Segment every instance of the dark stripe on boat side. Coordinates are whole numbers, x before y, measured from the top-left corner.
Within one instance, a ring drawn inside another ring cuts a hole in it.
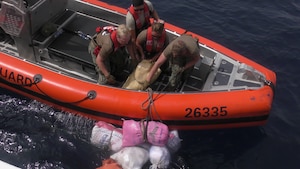
[[[32,91],[22,87],[20,85],[12,84],[0,78],[0,82],[12,87],[16,89],[29,94],[33,96],[53,103],[61,107],[63,107],[78,111],[87,114],[96,116],[101,117],[117,120],[126,119],[141,120],[122,116],[113,115],[106,113],[94,111],[84,108],[79,107],[73,104],[61,102],[41,94]],[[239,123],[256,122],[263,121],[267,120],[268,116],[269,115],[263,115],[261,116],[247,117],[235,118],[223,119],[203,120],[189,120],[191,121],[185,120],[166,120],[162,121],[167,125],[180,126],[192,126],[207,125],[228,124]]]

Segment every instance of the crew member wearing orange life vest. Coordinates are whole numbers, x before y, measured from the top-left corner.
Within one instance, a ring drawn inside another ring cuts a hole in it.
[[[131,34],[128,28],[123,23],[116,28],[112,26],[110,27],[106,27],[101,30],[98,29],[98,31],[93,37],[89,45],[88,50],[92,57],[97,71],[99,75],[98,84],[116,84],[116,79],[115,77],[119,75],[125,67],[127,62],[128,57],[128,53],[126,52],[125,47],[127,47],[129,53],[131,53],[130,48],[131,50]]]
[[[158,21],[159,17],[151,2],[147,0],[132,0],[132,4],[129,8],[126,17],[126,26],[128,27],[131,32],[131,39],[133,43],[132,48],[133,46],[134,58],[138,61],[142,60],[141,59],[137,52],[135,44],[136,38],[139,33],[143,30],[148,28],[151,24],[150,22],[150,18],[155,18],[153,19]]]
[[[160,20],[153,22],[152,26],[148,27],[148,29],[142,31],[138,36],[136,40],[136,43],[137,49],[142,59],[152,60],[154,63],[164,49],[169,43],[169,39],[164,28],[164,21]]]
[[[194,65],[201,59],[200,53],[200,49],[198,39],[192,37],[191,35],[183,34],[171,42],[170,43],[163,51],[151,69],[146,79],[146,85],[150,84],[150,82],[155,73],[159,67],[161,67],[164,63],[168,61],[171,71],[171,76],[170,76],[167,90],[172,91],[176,90],[176,87],[181,84],[181,82],[185,81],[193,69]]]

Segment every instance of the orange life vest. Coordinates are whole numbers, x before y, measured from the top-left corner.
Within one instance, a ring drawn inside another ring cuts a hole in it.
[[[133,5],[130,6],[128,10],[132,15],[135,21],[136,33],[138,33],[142,30],[149,27],[151,25],[150,20],[150,11],[148,6],[145,2],[144,4],[144,10],[143,10],[144,12],[145,20],[144,24],[142,24],[140,18],[139,20],[138,14],[139,13],[135,12]]]
[[[114,48],[113,52],[114,52],[120,48],[120,45],[118,41],[117,40],[117,35],[116,37],[117,32],[116,34],[117,27],[113,26],[106,26],[102,28],[101,27],[97,27],[96,29],[96,33],[98,34],[102,32],[102,35],[109,34],[110,34],[110,39],[112,40],[113,44],[113,48]],[[97,44],[97,46],[95,48],[93,53],[94,53],[96,57],[100,51],[101,47],[101,46]]]
[[[110,158],[108,159],[106,159],[102,161],[102,166],[95,169],[122,169],[122,168],[114,159]]]
[[[167,31],[163,30],[161,37],[158,39],[157,44],[155,49],[153,49],[153,42],[152,31],[152,27],[150,26],[147,30],[146,46],[146,51],[150,53],[153,53],[161,51],[164,46],[165,41],[166,37],[166,32]]]

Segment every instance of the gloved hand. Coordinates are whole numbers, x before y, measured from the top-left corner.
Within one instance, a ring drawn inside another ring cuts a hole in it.
[[[115,77],[110,74],[106,77],[106,79],[108,84],[115,84],[116,82]]]

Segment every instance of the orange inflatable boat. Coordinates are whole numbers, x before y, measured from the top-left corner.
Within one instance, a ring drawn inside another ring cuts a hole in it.
[[[61,0],[57,1],[43,0],[36,0],[24,5],[22,0],[14,2],[7,0],[2,0],[0,18],[1,34],[4,38],[0,43],[0,87],[1,87],[48,104],[72,113],[78,113],[89,118],[105,121],[117,125],[122,125],[122,119],[131,119],[138,120],[147,118],[164,122],[172,129],[185,130],[191,130],[242,127],[263,125],[267,120],[271,109],[276,81],[276,76],[274,72],[261,65],[222,46],[201,36],[167,23],[165,25],[170,39],[187,32],[198,38],[201,50],[200,54],[202,58],[195,66],[188,79],[177,88],[176,92],[167,92],[163,90],[166,85],[166,79],[169,75],[162,72],[156,81],[146,91],[123,89],[122,82],[119,86],[97,85],[97,75],[91,57],[87,51],[88,42],[85,37],[94,34],[96,26],[117,25],[125,22],[125,9],[114,6],[95,0]],[[50,22],[58,26],[52,34],[44,35],[40,29]]]

